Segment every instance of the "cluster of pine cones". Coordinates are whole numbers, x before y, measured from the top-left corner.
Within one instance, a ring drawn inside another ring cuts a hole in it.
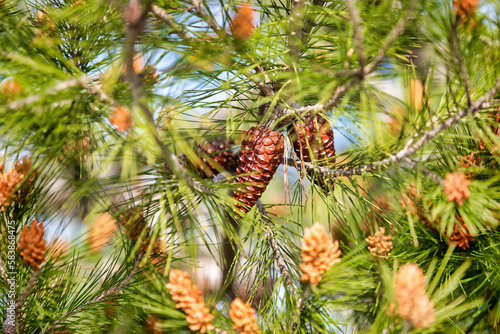
[[[234,191],[235,207],[239,210],[238,214],[243,214],[249,211],[262,195],[277,169],[282,162],[284,154],[284,143],[285,139],[283,134],[261,126],[254,126],[247,133],[242,143],[240,154],[236,160],[231,151],[232,142],[221,140],[203,143],[197,147],[201,162],[196,166],[191,166],[200,175],[205,178],[213,177],[224,170],[232,173],[237,172],[235,181],[238,185]],[[308,163],[314,163],[319,166],[327,166],[335,163],[334,135],[329,122],[323,116],[306,114],[301,121],[294,124],[292,133],[290,136],[296,156],[302,161]],[[329,194],[334,188],[334,180],[327,176],[318,176],[308,169],[308,175],[322,188]],[[181,155],[180,159],[187,168],[189,163],[185,157]]]

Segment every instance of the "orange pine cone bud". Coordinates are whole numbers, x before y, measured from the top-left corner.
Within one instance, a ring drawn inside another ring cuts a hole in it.
[[[305,162],[314,162],[321,166],[327,166],[335,163],[335,157],[336,153],[334,145],[334,134],[329,122],[323,116],[319,115],[312,116],[308,114],[303,117],[303,122],[298,122],[294,124],[294,128],[296,139],[293,143],[294,150],[299,159]],[[334,180],[326,175],[315,180],[328,194],[334,187]],[[310,176],[314,175],[314,171],[308,171]]]
[[[256,321],[254,314],[255,314],[255,309],[251,308],[249,303],[243,303],[238,297],[232,302],[229,314],[231,319],[234,323],[233,327],[238,333],[245,334],[260,334],[261,332]]]
[[[169,275],[169,283],[166,284],[166,288],[170,290],[171,297],[176,303],[176,307],[182,310],[186,315],[186,321],[188,322],[190,330],[204,333],[215,328],[210,324],[214,317],[204,303],[203,298],[200,292],[190,279],[188,274],[180,270],[172,269]]]
[[[108,213],[101,213],[96,220],[89,225],[89,242],[90,248],[94,251],[99,251],[103,249],[108,243],[117,229],[116,220]]]
[[[9,206],[11,203],[17,199],[17,195],[15,191],[17,184],[21,182],[23,178],[22,174],[16,173],[18,172],[11,168],[9,172],[2,171],[0,174],[0,211],[5,211],[5,208]]]
[[[38,269],[41,263],[45,262],[46,244],[44,238],[44,232],[43,223],[39,223],[36,219],[32,221],[31,227],[25,226],[21,232],[18,244],[18,249],[23,259],[23,262],[29,265],[35,269]]]
[[[301,278],[301,282],[309,282],[314,285],[317,286],[322,279],[321,276],[335,264],[341,261],[339,257],[341,253],[338,241],[333,242],[322,225],[317,222],[310,228],[306,228],[303,239],[304,243],[302,247],[302,260],[301,269],[303,274]]]
[[[10,79],[3,81],[0,87],[0,93],[5,96],[8,100],[10,100],[15,97],[20,95],[22,91],[22,87],[18,80],[14,78],[15,79]]]
[[[32,186],[36,180],[37,172],[30,172],[32,165],[32,157],[28,159],[24,157],[22,161],[17,162],[14,167],[7,172],[3,171],[3,164],[0,170],[0,211],[5,211],[5,208],[9,206],[12,202],[16,202],[21,205],[27,198],[33,189]],[[24,182],[21,188],[15,190],[21,182]]]
[[[238,9],[236,15],[231,22],[230,29],[232,34],[237,40],[244,41],[249,38],[252,33],[254,29],[253,21],[254,17],[254,10],[252,6],[248,3],[243,3]]]
[[[476,11],[479,4],[479,0],[453,0],[454,12],[458,15],[464,20],[470,17],[475,14]]]
[[[114,108],[114,113],[110,116],[109,120],[112,124],[116,126],[117,130],[120,132],[124,132],[131,129],[133,126],[133,121],[131,117],[129,109],[125,107],[117,105]]]
[[[146,325],[149,331],[149,333],[156,334],[160,334],[163,332],[156,326],[159,321],[159,318],[154,315],[150,315],[147,319],[146,321]]]
[[[462,218],[463,217],[458,216],[457,219],[460,223],[454,225],[453,232],[449,239],[450,239],[451,242],[455,244],[459,247],[465,250],[469,247],[469,242],[475,240],[468,230],[467,226],[464,222]]]
[[[444,186],[444,192],[447,196],[447,201],[450,202],[455,201],[459,206],[463,205],[464,201],[470,197],[470,192],[469,188],[470,182],[467,178],[463,172],[456,172],[452,173],[447,173],[445,177]]]
[[[393,247],[391,240],[391,235],[385,236],[385,227],[380,227],[380,230],[373,235],[375,236],[370,236],[365,239],[369,244],[368,248],[371,253],[373,257],[381,257],[386,258],[390,255],[390,251]]]
[[[238,201],[234,204],[241,212],[245,213],[253,207],[264,191],[281,163],[284,153],[284,138],[282,134],[262,127],[253,126],[248,132],[246,138],[242,143],[241,153],[238,164],[237,171],[238,176],[235,181],[237,183],[247,183],[247,186],[239,187],[234,193],[234,198]]]
[[[398,305],[395,313],[411,321],[415,328],[424,328],[430,326],[435,320],[434,302],[430,301],[429,297],[425,291],[426,278],[422,271],[417,264],[412,263],[404,265],[400,268],[396,276],[395,290],[396,300]]]

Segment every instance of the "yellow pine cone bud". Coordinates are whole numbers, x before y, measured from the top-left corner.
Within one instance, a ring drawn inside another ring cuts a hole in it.
[[[435,320],[434,302],[430,301],[429,297],[425,291],[426,277],[416,263],[410,263],[401,267],[396,275],[395,292],[397,304],[396,314],[400,315],[402,317],[410,320],[415,328],[422,328],[429,327]]]
[[[447,196],[447,201],[450,202],[455,201],[459,206],[463,205],[464,201],[470,197],[470,192],[469,188],[470,182],[466,176],[463,172],[456,172],[452,173],[447,173],[445,177],[444,184],[444,192]]]
[[[322,279],[322,275],[335,264],[341,261],[339,257],[341,253],[338,241],[333,242],[322,225],[317,222],[310,228],[306,228],[303,239],[305,244],[302,247],[302,262],[301,267],[302,273],[301,282],[309,282],[314,285],[317,286]]]
[[[116,126],[117,130],[120,132],[124,132],[132,128],[133,126],[133,121],[131,117],[129,109],[125,107],[117,105],[114,108],[114,113],[110,116],[109,120],[112,124]]]
[[[391,235],[385,236],[385,227],[380,227],[380,230],[373,235],[375,236],[370,236],[365,239],[369,244],[368,250],[370,251],[373,257],[382,257],[386,258],[390,255],[390,251],[393,247],[391,240]]]
[[[231,319],[234,323],[233,327],[238,333],[245,334],[260,334],[261,332],[256,321],[254,314],[255,314],[255,309],[251,308],[249,303],[243,303],[238,297],[232,302],[229,314]]]
[[[197,331],[204,333],[215,328],[210,324],[214,317],[204,303],[203,298],[200,292],[190,279],[188,274],[180,270],[172,269],[169,275],[169,282],[165,285],[170,291],[172,298],[176,303],[176,307],[182,310],[186,315],[186,320],[189,325],[189,329],[193,331]]]
[[[31,227],[25,226],[21,232],[18,244],[18,249],[23,259],[23,262],[29,265],[35,269],[38,269],[41,263],[45,262],[46,244],[44,238],[44,232],[43,223],[39,223],[36,219],[32,221]]]

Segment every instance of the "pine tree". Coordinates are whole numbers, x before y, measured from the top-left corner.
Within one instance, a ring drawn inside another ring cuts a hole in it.
[[[500,333],[500,254],[498,225],[500,217],[500,7],[498,1],[322,0],[257,0],[250,3],[230,1],[66,0],[25,1],[0,0],[0,136],[3,155],[0,167],[0,319],[5,333]]]

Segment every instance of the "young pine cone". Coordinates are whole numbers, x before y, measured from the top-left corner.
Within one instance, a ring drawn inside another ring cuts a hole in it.
[[[322,116],[318,114],[314,116],[308,114],[303,118],[303,122],[298,122],[294,124],[296,139],[293,144],[294,150],[298,157],[305,162],[315,162],[320,166],[327,166],[336,162],[335,161],[334,134],[329,122]],[[317,176],[316,182],[328,193],[334,188],[334,180],[327,175],[322,176]],[[311,177],[315,174],[312,170],[307,172]]]
[[[260,334],[261,332],[256,321],[254,314],[255,314],[255,309],[251,308],[249,303],[243,303],[238,297],[232,302],[229,314],[231,319],[234,323],[233,327],[238,333],[245,334]]]
[[[338,241],[333,242],[325,231],[323,226],[317,222],[310,228],[306,228],[303,239],[305,244],[302,247],[302,260],[301,269],[303,274],[301,278],[301,282],[309,282],[314,285],[317,286],[322,279],[322,275],[335,264],[341,261],[339,257],[341,253]]]
[[[390,240],[392,235],[385,236],[385,227],[380,227],[380,230],[373,235],[375,236],[370,236],[365,239],[369,244],[368,250],[370,251],[373,257],[382,257],[387,259],[390,254],[390,250],[394,247]]]
[[[402,317],[410,320],[415,328],[424,328],[430,326],[435,319],[434,302],[430,301],[429,297],[425,291],[426,278],[422,270],[414,262],[401,267],[396,276],[395,289],[395,293],[397,304],[396,314],[400,315]]]
[[[25,226],[21,232],[18,244],[18,249],[23,259],[23,262],[29,265],[35,269],[38,269],[41,263],[45,262],[46,248],[46,244],[44,238],[44,232],[43,223],[39,223],[36,219],[32,221],[31,227]]]
[[[463,172],[457,172],[453,173],[447,173],[445,177],[444,184],[444,192],[447,196],[447,201],[450,202],[455,201],[459,206],[463,205],[464,201],[470,197],[470,192],[469,188],[470,182],[467,177]]]
[[[147,225],[145,218],[142,213],[140,207],[136,207],[127,210],[120,215],[120,220],[119,224],[123,227],[129,238],[135,241],[139,239],[144,229],[146,229],[145,233],[141,239],[142,243],[139,250],[146,251],[149,246],[149,241],[148,236],[150,229]]]
[[[214,317],[204,303],[203,298],[200,292],[190,279],[188,274],[180,270],[172,269],[169,275],[169,282],[165,287],[170,290],[171,297],[176,303],[176,308],[180,308],[186,315],[186,320],[189,324],[189,329],[193,331],[197,331],[204,333],[215,328],[210,324]]]
[[[235,204],[238,209],[244,213],[248,212],[262,195],[277,169],[281,163],[284,153],[284,139],[282,134],[262,127],[253,126],[248,132],[246,138],[242,143],[241,154],[238,162],[236,183],[247,183],[247,185],[239,187],[234,193],[234,196],[237,201]]]
[[[232,141],[226,143],[225,141],[213,141],[211,142],[206,142],[198,146],[199,152],[202,156],[205,166],[199,166],[198,170],[200,175],[205,178],[209,178],[215,175],[219,174],[219,170],[210,162],[212,161],[219,165],[219,166],[228,171],[232,170],[236,163],[236,160],[233,158],[231,150]]]

